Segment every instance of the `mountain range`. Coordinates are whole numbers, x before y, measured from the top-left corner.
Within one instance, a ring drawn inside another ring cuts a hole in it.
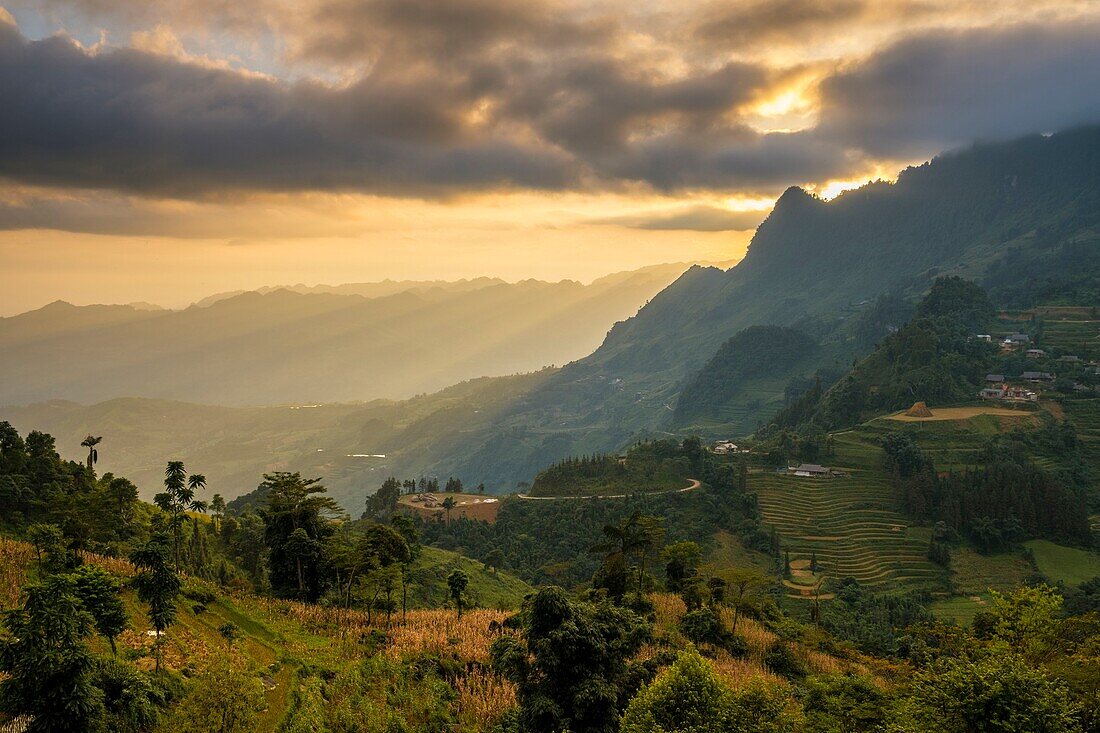
[[[0,321],[0,405],[62,398],[85,403],[121,397],[149,397],[238,406],[401,398],[436,391],[467,379],[532,371],[586,356],[599,344],[612,324],[633,314],[688,266],[670,263],[603,277],[587,285],[568,280],[554,283],[532,280],[510,283],[488,278],[453,283],[392,281],[333,287],[291,287],[224,295],[179,311],[143,310],[130,306],[76,306],[61,302]]]
[[[958,275],[982,284],[1000,307],[1026,307],[1056,293],[1094,303],[1100,276],[1100,127],[970,147],[902,171],[895,183],[875,182],[825,201],[795,187],[785,192],[755,234],[745,260],[730,269],[692,266],[629,319],[616,323],[592,354],[564,366],[519,377],[477,380],[409,401],[322,408],[309,424],[280,434],[274,427],[258,446],[255,430],[269,418],[256,409],[225,416],[217,410],[166,402],[119,401],[88,407],[58,402],[3,413],[22,429],[42,427],[71,442],[106,416],[129,430],[186,413],[194,426],[156,443],[156,456],[204,456],[203,472],[224,479],[223,494],[230,497],[254,486],[261,466],[324,471],[344,505],[355,509],[386,475],[456,475],[469,484],[486,483],[492,491],[508,491],[546,465],[567,456],[618,450],[641,437],[670,434],[738,435],[750,432],[779,409],[800,384],[835,380],[887,333],[938,275]],[[223,363],[211,357],[208,368],[243,391],[217,395],[240,405],[257,393],[246,377],[216,371]],[[261,358],[285,358],[317,349],[309,328],[287,333],[283,352]],[[303,319],[298,304],[323,302],[330,294],[271,293],[236,296],[253,300],[276,296]],[[153,479],[153,466],[119,462],[118,471]],[[361,381],[379,381],[370,371],[378,362],[363,355]],[[348,460],[336,465],[319,460],[318,454],[339,450]],[[105,439],[103,455],[128,446],[117,437]],[[371,306],[398,309],[409,306],[382,298]],[[691,404],[679,407],[680,394],[688,387]],[[415,351],[408,357],[414,367],[427,354]],[[537,301],[540,286],[530,285],[529,297]],[[385,454],[385,458],[358,457],[354,454]],[[774,325],[778,330],[743,330]]]

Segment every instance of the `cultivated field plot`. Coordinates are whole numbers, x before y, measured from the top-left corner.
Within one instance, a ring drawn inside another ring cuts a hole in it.
[[[1038,327],[1040,331],[1039,345],[1045,349],[1059,349],[1086,358],[1100,357],[1100,316],[1096,308],[1076,307],[1042,306],[1033,310],[1019,313],[1002,314],[999,325],[1006,334],[1012,331],[1032,332]]]
[[[1051,580],[1073,586],[1096,577],[1100,576],[1100,554],[1086,550],[1064,546],[1045,540],[1033,540],[1024,544],[1032,551],[1039,570]]]
[[[911,417],[900,411],[884,418],[890,420],[911,423],[966,420],[979,416],[986,415],[1013,420],[1034,420],[1035,412],[1002,407],[977,405],[975,406],[949,407],[932,408],[932,417]]]
[[[930,535],[927,528],[911,526],[882,471],[856,470],[848,477],[824,478],[804,478],[775,474],[754,474],[750,476],[750,488],[758,493],[764,522],[777,528],[784,549],[789,551],[793,567],[817,555],[818,577],[837,578],[849,577],[882,591],[924,589],[937,592],[945,589],[943,570],[925,558]],[[790,597],[813,597],[808,588],[795,588],[792,583]],[[853,456],[858,463],[871,456]]]
[[[1100,400],[1067,400],[1062,404],[1066,416],[1073,424],[1077,432],[1085,460],[1091,468],[1094,482],[1100,481]]]
[[[442,501],[449,496],[455,502],[450,514],[451,519],[462,517],[494,523],[500,508],[500,498],[480,495],[438,493],[432,502],[416,501],[414,496],[402,496],[398,501],[399,508],[418,515],[425,520],[445,520],[447,512],[442,506]]]

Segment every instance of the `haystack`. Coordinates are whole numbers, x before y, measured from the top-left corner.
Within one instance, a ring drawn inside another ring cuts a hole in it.
[[[923,401],[918,401],[905,413],[907,417],[922,418],[929,418],[933,416],[933,414]]]

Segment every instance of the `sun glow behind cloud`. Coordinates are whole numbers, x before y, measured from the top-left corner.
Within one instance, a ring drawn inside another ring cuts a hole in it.
[[[0,125],[0,306],[4,313],[57,297],[110,300],[186,301],[215,286],[225,289],[289,280],[323,281],[488,275],[591,279],[607,272],[663,261],[736,260],[779,193],[798,184],[828,200],[871,179],[891,180],[902,166],[977,139],[992,139],[1100,120],[1096,97],[1100,4],[1052,0],[1008,0],[997,4],[899,0],[736,0],[729,2],[513,0],[118,0],[8,0],[0,16],[0,42],[11,67],[0,88],[0,105],[41,111],[42,120],[9,115]],[[20,241],[35,241],[37,258],[21,257]],[[187,278],[164,276],[164,262]]]

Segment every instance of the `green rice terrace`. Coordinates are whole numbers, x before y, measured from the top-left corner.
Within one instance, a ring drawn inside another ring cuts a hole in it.
[[[993,434],[1040,426],[1054,418],[1045,409],[1013,410],[984,405],[933,409],[933,418],[913,420],[900,413],[874,419],[856,428],[832,434],[834,454],[825,460],[835,472],[828,477],[801,477],[768,471],[751,473],[749,487],[758,493],[763,522],[775,528],[790,560],[790,576],[785,582],[791,598],[809,599],[830,597],[816,592],[822,581],[850,576],[871,587],[884,592],[926,591],[945,598],[959,581],[927,558],[931,528],[916,525],[908,518],[884,468],[880,439],[886,434],[907,428],[940,470],[956,470],[977,464],[976,454]],[[970,579],[964,585],[983,588],[996,587],[999,568],[1015,557],[983,563],[981,577]],[[1100,418],[1100,401],[1073,408]],[[811,560],[816,557],[816,572],[810,572]],[[1093,437],[1100,449],[1100,430]]]
[[[882,466],[882,458],[874,430],[862,428],[834,434],[835,456],[829,462],[847,475],[818,478],[756,472],[750,476],[750,488],[758,492],[763,520],[777,530],[783,547],[790,553],[792,577],[784,582],[795,598],[813,598],[815,584],[827,578],[851,577],[880,591],[911,590],[946,591],[944,571],[926,558],[930,529],[911,526]],[[809,572],[809,563],[816,554],[817,574]]]

